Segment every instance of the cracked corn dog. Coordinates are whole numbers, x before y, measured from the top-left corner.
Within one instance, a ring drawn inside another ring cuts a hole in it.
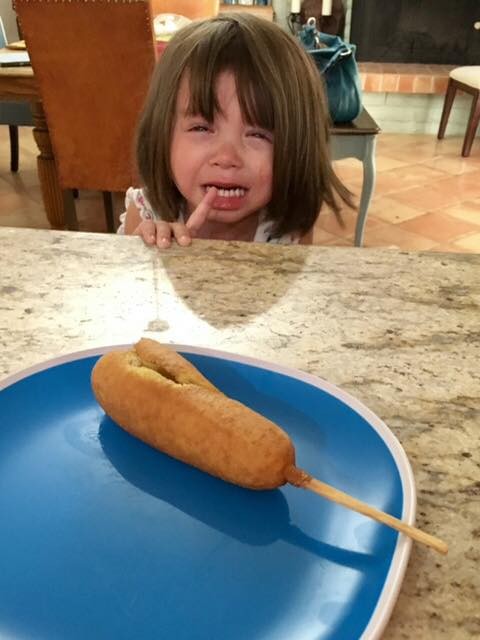
[[[111,418],[132,435],[171,456],[226,481],[251,489],[272,489],[287,483],[287,470],[295,466],[295,454],[293,445],[287,434],[272,422],[238,402],[227,397],[218,390],[192,365],[173,350],[151,339],[142,339],[129,351],[107,353],[98,360],[92,372],[92,386],[98,402]]]
[[[251,489],[273,489],[287,483],[306,489],[395,529],[443,554],[449,551],[445,542],[320,481],[295,466],[295,453],[293,445],[287,434],[275,424],[238,402],[228,398],[213,386],[195,367],[174,351],[152,340],[143,339],[127,352],[109,352],[98,360],[92,372],[92,387],[99,403],[108,415],[127,431],[152,446],[173,457],[229,482]]]

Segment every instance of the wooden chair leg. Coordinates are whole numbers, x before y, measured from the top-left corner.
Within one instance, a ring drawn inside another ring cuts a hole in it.
[[[18,127],[14,125],[9,125],[10,151],[10,168],[12,172],[17,172],[18,170],[19,155],[18,134]]]
[[[115,232],[114,221],[113,196],[112,192],[104,191],[102,192],[103,196],[104,207],[105,213],[107,226],[107,230],[110,234]]]
[[[76,214],[76,210],[74,198],[73,194],[73,190],[69,189],[63,189],[63,199],[66,225],[68,230],[74,231],[78,231],[79,228],[78,221]]]
[[[471,149],[476,133],[480,120],[480,92],[476,91],[472,99],[472,104],[463,146],[462,151],[462,156],[467,157],[470,155]]]
[[[444,137],[448,120],[454,100],[457,88],[456,82],[452,79],[449,80],[445,97],[443,107],[439,128],[437,136],[438,139],[443,139]]]

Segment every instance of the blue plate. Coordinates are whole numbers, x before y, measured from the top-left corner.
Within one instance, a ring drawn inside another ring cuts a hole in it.
[[[159,453],[121,430],[99,408],[90,388],[90,373],[96,359],[112,347],[65,356],[12,376],[0,385],[0,552],[0,636],[11,639],[77,639],[274,640],[365,639],[380,638],[398,594],[410,552],[410,540],[386,527],[306,491],[287,486],[275,491],[254,492],[230,485]],[[298,465],[322,480],[412,524],[415,516],[415,491],[412,473],[403,449],[384,423],[351,396],[314,376],[251,359],[205,349],[177,346],[217,387],[278,423],[291,435],[296,447]]]

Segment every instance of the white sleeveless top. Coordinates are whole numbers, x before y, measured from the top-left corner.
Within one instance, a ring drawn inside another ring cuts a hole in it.
[[[291,233],[275,238],[271,236],[271,231],[274,224],[270,221],[262,219],[262,214],[253,240],[255,242],[277,244],[297,244],[299,240],[299,236]],[[125,210],[133,203],[138,209],[140,216],[143,220],[154,220],[159,218],[154,213],[152,207],[143,192],[143,189],[131,187],[127,190],[125,200]],[[119,234],[125,234],[125,228],[126,211],[120,215],[120,225],[116,232]],[[178,222],[184,223],[183,215],[180,211]]]

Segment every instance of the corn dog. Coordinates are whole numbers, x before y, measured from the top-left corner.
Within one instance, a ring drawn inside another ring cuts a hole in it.
[[[150,445],[175,458],[231,483],[250,489],[275,489],[287,483],[315,492],[323,497],[363,514],[399,531],[443,554],[448,553],[448,546],[441,540],[319,481],[295,466],[295,449],[289,437],[280,427],[238,402],[225,396],[200,373],[195,367],[174,351],[150,339],[141,339],[131,351],[107,353],[98,360],[92,372],[92,387],[98,402],[109,416],[128,432]]]
[[[98,360],[92,372],[92,386],[98,402],[109,416],[128,432],[152,446],[173,457],[229,482],[251,489],[273,489],[286,483],[286,469],[295,465],[294,447],[289,437],[280,427],[236,401],[228,398],[213,386],[196,368],[174,351],[150,339],[141,339],[131,351],[107,353]]]

